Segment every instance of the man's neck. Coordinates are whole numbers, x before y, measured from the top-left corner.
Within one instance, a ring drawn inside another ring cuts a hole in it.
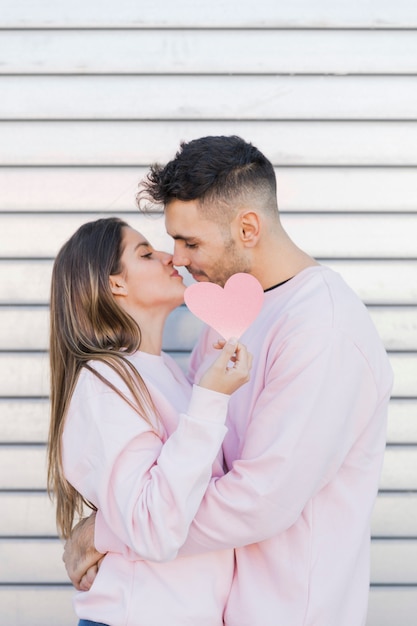
[[[317,261],[299,248],[287,237],[280,237],[275,241],[269,242],[267,249],[260,250],[252,269],[252,273],[260,282],[265,291],[275,286],[287,281],[308,267],[319,265]]]

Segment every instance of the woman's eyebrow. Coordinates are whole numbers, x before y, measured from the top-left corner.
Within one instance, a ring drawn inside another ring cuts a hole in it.
[[[135,246],[134,251],[135,251],[141,247],[145,247],[149,248],[150,246],[151,245],[147,242],[140,242]]]

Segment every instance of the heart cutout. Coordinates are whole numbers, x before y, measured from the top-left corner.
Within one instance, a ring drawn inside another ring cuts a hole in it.
[[[213,283],[207,282],[201,282],[193,284],[186,289],[184,296],[186,305],[193,314],[211,327],[226,340],[232,337],[239,338],[256,318],[262,307],[264,297],[264,293],[261,285],[255,277],[246,273],[237,273],[230,277],[223,288]]]

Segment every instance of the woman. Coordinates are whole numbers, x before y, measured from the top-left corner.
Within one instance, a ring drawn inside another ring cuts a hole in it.
[[[80,624],[99,623],[111,626],[186,626],[220,626],[233,572],[233,551],[213,552],[188,558],[175,558],[212,476],[222,474],[221,459],[217,458],[225,432],[224,422],[230,394],[248,380],[251,358],[244,347],[231,340],[225,344],[218,358],[192,389],[181,370],[169,356],[161,352],[163,328],[168,314],[182,302],[185,288],[181,277],[173,267],[171,254],[155,251],[142,235],[117,218],[108,218],[84,224],[61,249],[54,263],[51,292],[50,362],[51,368],[51,418],[49,440],[48,488],[56,497],[58,528],[63,539],[68,537],[75,519],[82,514],[84,505],[100,510],[100,521],[132,550],[123,555],[109,552],[104,558],[94,584],[89,591],[76,594],[74,602]]]

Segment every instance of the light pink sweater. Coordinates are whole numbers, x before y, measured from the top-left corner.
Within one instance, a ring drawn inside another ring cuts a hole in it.
[[[109,529],[136,552],[133,560],[116,553],[107,554],[90,591],[77,593],[74,600],[76,613],[79,617],[115,626],[222,626],[223,613],[233,576],[233,549],[224,550],[173,560],[186,537],[189,527],[211,478],[222,474],[221,456],[216,460],[226,431],[224,424],[229,396],[194,386],[190,402],[191,388],[180,368],[168,355],[155,356],[139,352],[130,359],[145,380],[162,422],[162,432],[160,436],[117,394],[86,369],[82,371],[71,402],[63,437],[63,460],[66,477],[86,498],[98,507]],[[118,376],[106,365],[97,363],[93,367],[129,396]]]
[[[236,547],[236,570],[225,616],[227,626],[365,626],[370,576],[370,518],[377,492],[385,446],[387,409],[392,383],[392,372],[386,353],[364,306],[336,273],[322,266],[307,268],[288,282],[266,293],[264,306],[259,316],[242,338],[254,356],[250,382],[235,393],[230,400],[227,424],[229,429],[222,449],[230,472],[210,483],[180,554],[186,555]],[[207,329],[192,355],[192,376],[214,358],[212,344],[217,335]],[[109,534],[99,514],[96,525],[96,545],[101,552],[111,548],[130,552],[131,543],[123,547]]]
[[[236,546],[237,569],[226,613],[227,626],[363,626],[366,621],[370,573],[370,518],[377,492],[385,446],[387,409],[392,383],[392,372],[386,353],[364,306],[338,275],[327,268],[320,266],[307,269],[285,284],[265,294],[265,303],[260,316],[242,338],[254,355],[251,380],[230,399],[228,423],[229,431],[222,448],[230,472],[210,485],[181,554]],[[193,356],[194,374],[211,350],[213,333],[207,333],[202,338]]]

